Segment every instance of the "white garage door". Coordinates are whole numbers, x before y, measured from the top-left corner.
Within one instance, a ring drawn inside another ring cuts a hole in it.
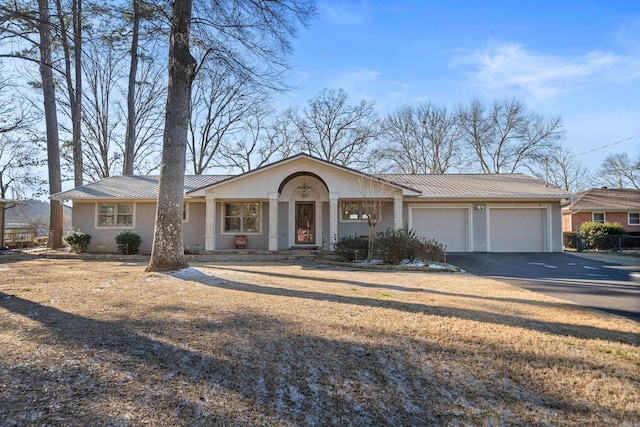
[[[468,251],[468,209],[464,208],[412,208],[412,222],[411,226],[417,235],[428,238],[432,238],[445,245],[448,252],[463,252]]]
[[[545,229],[546,209],[526,209],[522,208],[514,209],[507,209],[491,208],[489,212],[490,224],[489,234],[490,248],[490,252],[544,252],[545,248]]]

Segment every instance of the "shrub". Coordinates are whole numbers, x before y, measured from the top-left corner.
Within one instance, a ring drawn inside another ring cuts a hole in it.
[[[434,261],[439,262],[443,260],[446,249],[444,245],[438,242],[434,239],[428,239],[422,238],[421,243],[420,250],[418,258],[426,262],[430,261]]]
[[[82,253],[86,251],[91,240],[91,235],[85,233],[78,230],[73,230],[64,236],[65,242],[70,245],[71,250],[77,253]]]
[[[409,242],[407,233],[403,233],[403,229],[395,230],[391,228],[387,228],[384,232],[380,232],[376,234],[374,243],[377,254],[385,264],[398,264],[402,259],[406,258],[409,251]]]
[[[415,235],[415,231],[409,229],[405,228],[395,230],[390,228],[383,232],[376,233],[375,241],[375,245],[377,253],[385,264],[398,264],[404,259],[411,261],[415,260],[417,254],[421,251],[420,246],[420,239]]]
[[[617,248],[619,246],[620,240],[618,236],[624,235],[625,231],[622,225],[618,223],[613,223],[607,222],[603,223],[595,222],[585,222],[580,226],[579,233],[585,240],[588,247],[601,250]]]
[[[406,259],[412,262],[416,260],[429,261],[440,261],[444,258],[445,247],[434,239],[427,239],[416,235],[414,230],[405,228],[395,230],[390,228],[383,232],[378,232],[374,238],[374,249],[376,256],[380,258],[383,263],[396,265]],[[353,261],[357,259],[366,259],[368,251],[368,239],[355,235],[353,236],[343,236],[335,245],[335,251],[345,259],[349,261]]]
[[[577,238],[578,239],[577,233],[573,232],[565,232],[567,231],[563,232],[563,246],[566,248],[571,248],[575,249],[578,248]]]
[[[410,263],[416,260],[429,261],[440,261],[444,258],[445,247],[434,239],[428,239],[417,236],[414,230],[406,228],[394,230],[389,228],[385,232],[381,232],[376,235],[375,244],[378,255],[385,264],[399,264],[402,260],[407,259]]]
[[[141,237],[137,234],[133,232],[128,231],[124,231],[115,237],[118,252],[126,255],[137,254],[142,241]]]
[[[348,261],[351,262],[357,259],[367,259],[368,243],[367,239],[356,235],[352,236],[342,236],[335,244],[334,249],[336,253]]]
[[[34,243],[38,246],[47,246],[48,242],[48,237],[46,236],[39,236],[34,239]]]

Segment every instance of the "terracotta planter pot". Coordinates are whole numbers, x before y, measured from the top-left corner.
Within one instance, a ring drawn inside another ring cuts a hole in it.
[[[247,243],[247,239],[245,235],[237,235],[234,237],[234,241],[233,241],[236,248],[237,249],[243,249]]]

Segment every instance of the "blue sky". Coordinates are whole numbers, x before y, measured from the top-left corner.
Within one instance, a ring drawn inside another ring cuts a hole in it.
[[[302,30],[294,43],[292,83],[297,88],[286,95],[280,102],[290,105],[303,105],[323,88],[344,88],[349,94],[353,104],[364,98],[376,100],[379,114],[383,115],[403,105],[415,105],[428,101],[451,108],[477,98],[489,102],[511,96],[520,99],[533,111],[546,117],[561,116],[566,134],[563,143],[574,151],[577,161],[594,170],[609,153],[625,152],[636,159],[640,154],[640,0],[572,1],[435,1],[383,0],[355,1],[320,0],[318,4],[318,18],[313,21],[309,30]]]

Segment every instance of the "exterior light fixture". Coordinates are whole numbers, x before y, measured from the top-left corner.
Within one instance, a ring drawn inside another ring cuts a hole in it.
[[[303,183],[303,184],[297,187],[297,191],[300,196],[305,199],[306,199],[311,192],[312,188],[313,187],[311,187],[305,183]]]
[[[308,197],[312,190],[312,187],[306,184],[305,178],[303,174],[303,184],[297,187],[297,191],[300,196],[304,199]]]

